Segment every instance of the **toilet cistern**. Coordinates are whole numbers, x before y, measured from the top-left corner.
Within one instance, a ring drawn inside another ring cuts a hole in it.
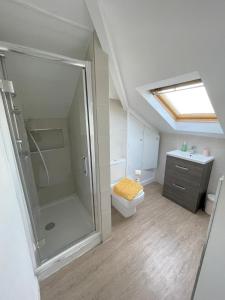
[[[141,170],[135,170],[135,180],[138,182],[140,182],[141,172],[142,174]]]

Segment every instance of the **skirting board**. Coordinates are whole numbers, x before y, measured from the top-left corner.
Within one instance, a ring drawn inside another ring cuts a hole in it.
[[[41,281],[48,277],[57,271],[77,258],[81,256],[96,246],[101,243],[101,237],[100,233],[95,233],[93,234],[77,244],[68,249],[51,259],[36,269],[36,274],[39,280],[40,281]]]
[[[156,180],[155,175],[154,177],[147,179],[141,181],[141,184],[144,186],[151,183],[155,182]]]

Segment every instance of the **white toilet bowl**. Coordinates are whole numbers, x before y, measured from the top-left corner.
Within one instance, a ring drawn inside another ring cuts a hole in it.
[[[205,208],[205,212],[209,215],[211,215],[213,211],[214,206],[216,201],[216,195],[214,194],[208,194],[207,196]]]
[[[219,197],[222,184],[224,180],[224,176],[222,176],[221,178],[220,176],[217,187],[216,192],[215,194],[208,194],[207,196],[205,208],[205,212],[209,215],[211,215],[213,212],[215,208],[216,204],[217,201]]]
[[[136,212],[136,206],[144,200],[144,190],[140,191],[134,199],[129,201],[122,197],[114,193],[112,188],[112,203],[113,207],[119,211],[125,218],[127,218],[135,214]]]
[[[111,184],[112,192],[111,191],[112,199],[112,203],[113,207],[117,210],[126,218],[130,217],[136,213],[136,206],[144,200],[144,192],[143,190],[138,193],[138,194],[133,200],[129,201],[113,192],[113,187],[120,179],[125,177],[126,175],[126,160],[124,159],[117,159],[119,160],[115,160],[111,161],[111,178],[112,186]]]

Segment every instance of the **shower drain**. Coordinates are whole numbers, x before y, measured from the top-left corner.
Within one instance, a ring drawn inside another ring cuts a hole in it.
[[[45,227],[45,230],[50,231],[51,230],[55,227],[55,223],[53,222],[48,223]]]

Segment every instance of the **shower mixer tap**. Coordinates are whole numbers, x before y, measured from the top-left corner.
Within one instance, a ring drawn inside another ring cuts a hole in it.
[[[12,113],[16,115],[20,115],[22,112],[23,111],[16,107],[13,107],[11,111]]]
[[[22,150],[24,151],[19,151],[19,154],[25,157],[26,158],[28,158],[30,156],[30,152],[26,150]]]

